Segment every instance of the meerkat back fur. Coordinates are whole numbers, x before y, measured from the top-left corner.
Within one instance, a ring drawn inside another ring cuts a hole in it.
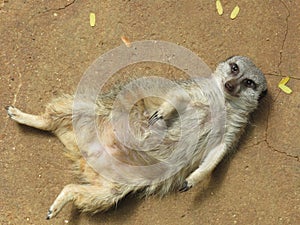
[[[266,94],[267,86],[263,73],[253,64],[249,58],[241,56],[234,56],[219,64],[212,76],[223,96],[225,110],[224,133],[221,145],[217,148],[211,148],[210,144],[209,135],[214,128],[211,122],[210,106],[213,102],[204,90],[210,88],[208,83],[198,84],[197,78],[188,80],[175,82],[185,93],[180,92],[176,89],[167,91],[163,96],[142,98],[132,106],[128,105],[132,96],[126,94],[122,95],[118,104],[125,108],[130,106],[129,121],[133,133],[140,141],[138,146],[129,147],[121,142],[116,136],[112,112],[116,113],[115,117],[117,121],[122,119],[122,111],[115,110],[116,99],[122,87],[115,88],[104,94],[98,95],[96,103],[83,98],[76,103],[81,106],[74,110],[73,106],[74,96],[70,95],[64,95],[54,100],[48,104],[44,113],[40,115],[27,114],[12,106],[6,107],[8,115],[18,123],[53,132],[65,146],[67,155],[73,162],[76,173],[81,179],[82,183],[66,185],[50,207],[47,216],[47,220],[56,216],[66,203],[71,201],[84,212],[97,212],[109,209],[129,193],[140,191],[146,195],[153,194],[164,195],[170,191],[175,190],[186,191],[210,175],[221,159],[235,147],[248,121],[249,114],[257,108],[260,98]],[[108,162],[103,161],[104,168],[111,173],[112,177],[122,177],[122,183],[117,179],[109,179],[98,172],[89,164],[84,156],[82,149],[87,148],[93,143],[96,137],[102,145],[94,144],[99,151],[107,153],[123,163],[138,166],[147,166],[166,161],[171,157],[171,162],[176,165],[166,172],[165,177],[157,176],[157,171],[151,170],[141,171],[138,179],[139,185],[132,183],[132,171],[124,169],[120,164],[114,164],[112,169]],[[151,132],[157,132],[157,138],[162,130],[164,132],[164,136],[159,145],[153,145],[149,151],[138,151],[134,148],[147,148],[154,140],[150,140]],[[85,142],[79,147],[74,129],[79,124]],[[180,145],[177,145],[182,135],[182,129],[189,134],[196,133],[197,141],[192,140],[192,135],[186,135]],[[96,121],[97,127],[97,138],[89,127]],[[117,132],[125,134],[124,139],[126,139],[126,129],[121,127]],[[128,86],[132,93],[139,96],[138,89],[135,93],[134,87]],[[140,83],[143,88],[152,89],[147,83]],[[159,89],[164,89],[161,83],[157,82]],[[115,176],[117,169],[119,174]]]

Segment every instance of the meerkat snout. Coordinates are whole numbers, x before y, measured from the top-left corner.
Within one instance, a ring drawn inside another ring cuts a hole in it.
[[[229,94],[230,94],[234,96],[235,91],[236,93],[236,89],[238,85],[236,81],[237,80],[230,80],[226,82],[225,83],[224,88],[225,86],[225,91]]]

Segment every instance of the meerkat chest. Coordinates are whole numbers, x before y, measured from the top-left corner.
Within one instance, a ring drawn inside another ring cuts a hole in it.
[[[236,145],[240,138],[243,132],[248,120],[248,115],[229,112],[229,113],[227,116],[225,126],[225,134],[224,138],[226,145],[228,148],[232,148]]]

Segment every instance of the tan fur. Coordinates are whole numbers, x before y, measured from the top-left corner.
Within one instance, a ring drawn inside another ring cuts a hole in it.
[[[221,160],[236,144],[247,122],[249,114],[257,107],[259,95],[266,90],[266,82],[261,72],[246,57],[234,57],[220,64],[213,76],[223,90],[224,82],[229,79],[233,79],[228,64],[232,62],[237,62],[241,68],[245,70],[245,77],[256,79],[257,87],[252,90],[241,86],[240,97],[235,97],[225,94],[225,106],[227,111],[224,144],[218,151],[209,148],[207,138],[212,129],[210,121],[209,107],[211,103],[208,96],[203,92],[203,88],[191,80],[176,83],[187,92],[188,96],[183,95],[177,91],[169,91],[165,96],[157,97],[149,97],[141,99],[130,109],[129,122],[136,137],[141,140],[141,146],[147,140],[151,132],[149,128],[149,118],[156,127],[164,120],[166,122],[167,130],[165,138],[161,144],[146,152],[126,147],[117,139],[112,122],[112,113],[114,109],[115,98],[121,88],[117,88],[99,96],[95,104],[82,100],[87,107],[96,107],[98,136],[103,148],[116,159],[123,163],[136,166],[145,166],[164,161],[168,159],[180,138],[181,133],[180,126],[190,129],[191,134],[199,129],[199,139],[191,152],[183,145],[175,157],[179,165],[187,155],[192,159],[177,171],[170,171],[170,176],[163,180],[158,177],[149,183],[142,179],[140,186],[130,185],[130,174],[123,174],[128,183],[107,179],[97,172],[87,163],[84,157],[85,152],[81,152],[78,145],[73,125],[83,118],[91,116],[88,111],[83,110],[73,111],[73,105],[74,97],[70,95],[64,95],[48,104],[44,113],[39,116],[24,113],[12,106],[7,108],[9,116],[16,121],[39,129],[51,131],[59,138],[66,148],[66,154],[73,162],[76,173],[81,178],[82,184],[70,184],[64,187],[50,208],[46,219],[54,217],[63,207],[67,202],[72,201],[80,209],[85,212],[96,212],[106,210],[113,206],[128,193],[143,190],[145,195],[156,193],[162,195],[172,190],[180,188],[184,191],[206,178]],[[88,121],[83,124],[82,131],[86,138],[87,145],[93,132],[87,128]],[[120,103],[126,108],[130,102],[131,94],[126,93]],[[200,120],[199,124],[194,125],[196,119],[193,115],[199,116]],[[191,109],[196,110],[196,114],[191,113]],[[186,142],[191,143],[187,135]],[[139,90],[134,93],[139,96]],[[116,173],[111,169],[111,174]],[[127,132],[125,129],[120,132]],[[147,89],[147,84],[143,84]],[[106,168],[109,172],[111,168]]]

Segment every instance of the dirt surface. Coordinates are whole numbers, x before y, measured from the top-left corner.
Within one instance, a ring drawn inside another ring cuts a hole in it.
[[[0,171],[0,224],[180,224],[300,224],[300,84],[300,1],[269,1],[223,0],[224,15],[220,16],[216,13],[214,0],[194,1],[149,1],[145,0],[133,1],[98,1],[54,0],[50,1],[2,0],[0,4],[0,31],[1,35],[0,50],[1,79],[0,86]],[[134,197],[128,198],[121,202],[117,208],[105,213],[100,213],[93,216],[81,215],[71,204],[67,205],[57,217],[50,221],[45,221],[46,211],[65,184],[74,182],[68,161],[61,153],[64,146],[51,134],[16,124],[9,120],[4,109],[5,105],[14,105],[25,111],[32,113],[39,113],[43,111],[43,106],[52,98],[62,93],[73,93],[83,73],[98,56],[122,44],[121,35],[128,37],[131,41],[156,39],[176,43],[193,51],[198,55],[212,68],[220,61],[237,54],[250,56],[266,75],[269,88],[269,95],[253,115],[245,136],[242,140],[238,152],[218,166],[207,189],[203,191],[200,185],[185,193],[174,193],[162,199],[154,197],[140,200]],[[291,76],[288,86],[294,91],[290,96],[277,89],[277,83],[285,76]],[[229,18],[231,11],[238,3],[241,11],[234,21]],[[96,27],[89,26],[89,12],[96,13]]]

